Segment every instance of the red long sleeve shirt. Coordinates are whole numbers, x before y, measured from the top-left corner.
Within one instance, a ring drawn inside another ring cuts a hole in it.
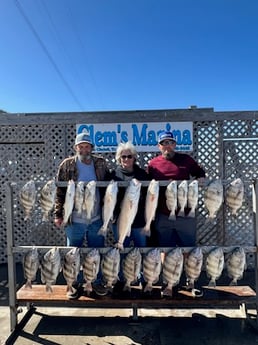
[[[148,165],[148,172],[151,178],[158,180],[188,180],[192,177],[197,178],[205,177],[205,172],[192,157],[186,154],[176,152],[173,158],[169,160],[165,159],[162,155],[157,156],[150,161]],[[166,188],[162,187],[164,188],[160,188],[158,208],[160,212],[168,215],[169,211],[167,208],[166,203],[165,192]]]

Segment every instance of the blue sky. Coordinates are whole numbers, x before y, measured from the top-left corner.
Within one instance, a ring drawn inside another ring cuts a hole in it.
[[[200,107],[212,107],[215,111],[258,110],[258,0],[79,0],[0,0],[0,40],[1,44],[0,65],[0,109],[13,113],[50,112],[104,111],[162,109],[183,109],[193,105]]]

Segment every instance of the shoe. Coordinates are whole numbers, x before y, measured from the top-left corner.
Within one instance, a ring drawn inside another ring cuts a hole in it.
[[[95,293],[100,296],[104,296],[108,294],[108,289],[103,286],[104,285],[98,284],[93,284],[93,286],[92,286]]]

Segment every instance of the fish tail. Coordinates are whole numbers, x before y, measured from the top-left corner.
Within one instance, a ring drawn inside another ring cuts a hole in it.
[[[163,295],[166,296],[172,296],[173,295],[173,291],[172,288],[166,287],[163,292]]]
[[[147,283],[147,284],[144,289],[144,292],[151,292],[152,290],[152,285]]]
[[[25,288],[29,288],[32,289],[32,285],[31,281],[27,281],[25,285]]]
[[[192,218],[196,217],[195,216],[195,210],[193,209],[191,209],[187,216],[187,217]]]
[[[42,217],[42,222],[47,222],[48,220],[48,213],[44,213]]]
[[[169,215],[168,219],[171,220],[176,220],[176,217],[174,212],[171,212]]]
[[[105,238],[107,234],[107,227],[106,229],[103,225],[99,230],[97,234],[100,235],[104,236]]]
[[[53,289],[52,289],[51,285],[47,284],[46,287],[46,292],[49,293],[53,293]]]
[[[210,287],[214,287],[215,289],[216,285],[216,281],[213,279],[212,278],[209,282],[208,286]]]
[[[124,250],[124,248],[123,243],[119,242],[118,242],[116,243],[115,243],[114,247],[120,249],[120,250]]]
[[[236,279],[232,279],[232,280],[229,285],[232,286],[237,286],[237,280]]]
[[[149,238],[151,234],[150,230],[150,227],[148,226],[144,226],[144,227],[141,232],[142,234],[148,236]]]
[[[178,216],[181,217],[185,217],[185,214],[184,209],[180,209],[178,213]]]

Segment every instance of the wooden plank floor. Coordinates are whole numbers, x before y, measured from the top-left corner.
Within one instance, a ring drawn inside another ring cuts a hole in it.
[[[66,297],[66,285],[54,285],[52,293],[47,292],[45,285],[32,285],[32,288],[26,288],[24,284],[17,292],[17,301],[21,303],[27,303],[27,302],[44,304],[48,305],[61,304],[61,303],[87,307],[102,307],[117,308],[130,307],[135,304],[139,307],[150,308],[170,308],[184,306],[188,307],[209,306],[237,306],[243,303],[255,304],[256,298],[256,293],[248,286],[239,286],[235,287],[235,294],[231,292],[223,291],[223,287],[219,287],[219,289],[203,289],[203,295],[200,297],[195,297],[188,293],[189,294],[180,293],[177,291],[173,297],[162,297],[160,294],[160,289],[153,289],[153,293],[146,295],[141,292],[137,291],[132,296],[128,294],[109,294],[111,295],[101,297],[93,294],[88,297],[83,294],[79,295],[78,299],[71,300]],[[239,296],[237,291],[246,291],[246,296]]]

